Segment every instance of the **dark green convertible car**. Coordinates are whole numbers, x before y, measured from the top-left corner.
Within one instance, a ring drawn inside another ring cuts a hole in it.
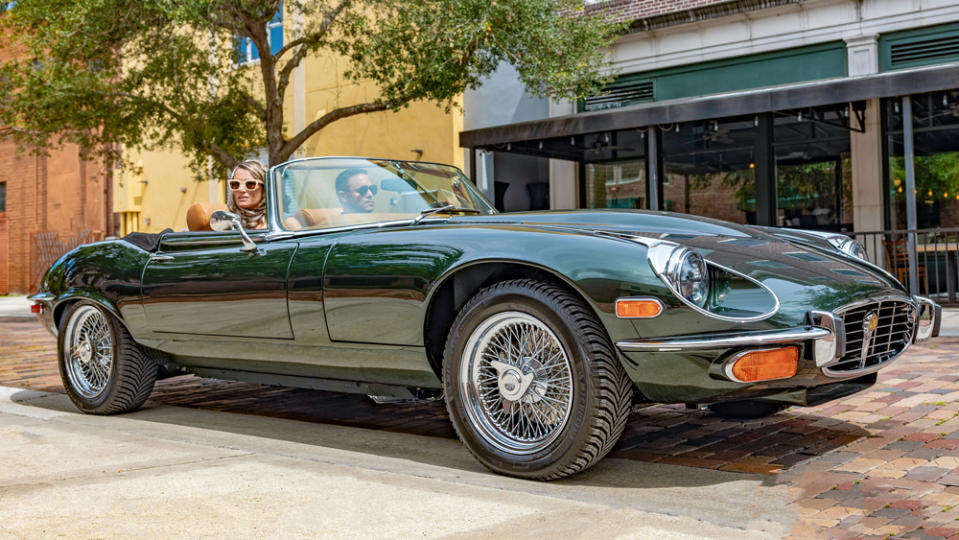
[[[605,455],[621,435],[633,402],[670,402],[709,407],[718,414],[741,417],[769,415],[789,405],[815,405],[865,389],[913,342],[937,335],[941,311],[932,300],[911,296],[891,275],[866,261],[860,245],[842,235],[753,227],[664,212],[593,210],[498,214],[457,168],[437,164],[383,159],[313,158],[273,166],[266,181],[267,229],[243,231],[238,217],[218,209],[199,222],[212,230],[131,236],[77,247],[50,267],[33,299],[44,323],[58,338],[59,367],[69,396],[84,413],[105,414],[133,410],[146,401],[157,377],[186,372],[208,377],[406,398],[444,398],[455,430],[472,454],[492,471],[534,479],[555,479],[581,471]]]

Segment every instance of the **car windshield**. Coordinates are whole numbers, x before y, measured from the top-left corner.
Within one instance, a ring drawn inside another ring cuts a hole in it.
[[[453,166],[411,161],[350,158],[317,158],[296,161],[276,167],[272,173],[279,197],[280,221],[287,230],[313,229],[401,220],[415,220],[431,213],[444,214],[461,214],[495,213],[495,209],[476,189],[465,175]]]

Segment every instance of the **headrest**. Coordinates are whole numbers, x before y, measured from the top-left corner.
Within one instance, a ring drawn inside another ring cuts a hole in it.
[[[217,210],[227,210],[226,204],[206,203],[195,203],[188,209],[186,217],[187,224],[189,231],[211,231],[210,224],[210,218],[213,212]]]

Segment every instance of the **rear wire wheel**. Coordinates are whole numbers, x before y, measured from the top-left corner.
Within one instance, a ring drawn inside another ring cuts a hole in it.
[[[463,307],[453,324],[444,358],[444,389],[451,420],[462,441],[482,464],[498,473],[544,480],[560,478],[586,469],[608,453],[623,432],[631,403],[632,387],[599,320],[582,300],[556,285],[530,280],[516,280],[496,284],[480,291]]]
[[[99,306],[89,302],[81,302],[69,306],[63,316],[64,323],[58,331],[58,364],[62,382],[69,397],[82,412],[93,414],[110,414],[130,411],[140,407],[151,394],[158,370],[156,362],[142,351],[119,320]]]

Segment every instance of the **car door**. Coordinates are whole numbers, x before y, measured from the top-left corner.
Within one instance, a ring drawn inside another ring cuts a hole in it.
[[[439,231],[428,228],[409,227],[397,230],[369,231],[341,238],[332,247],[324,268],[324,302],[327,326],[332,341],[422,346],[424,333],[423,327],[426,311],[426,297],[435,280],[463,256],[463,249],[457,248],[452,240]]]
[[[298,245],[291,241],[265,241],[265,232],[254,232],[250,235],[257,244],[258,253],[243,251],[239,232],[192,232],[166,234],[144,270],[142,282],[142,298],[147,325],[154,333],[247,338],[293,339],[288,315],[286,278],[290,262]]]

